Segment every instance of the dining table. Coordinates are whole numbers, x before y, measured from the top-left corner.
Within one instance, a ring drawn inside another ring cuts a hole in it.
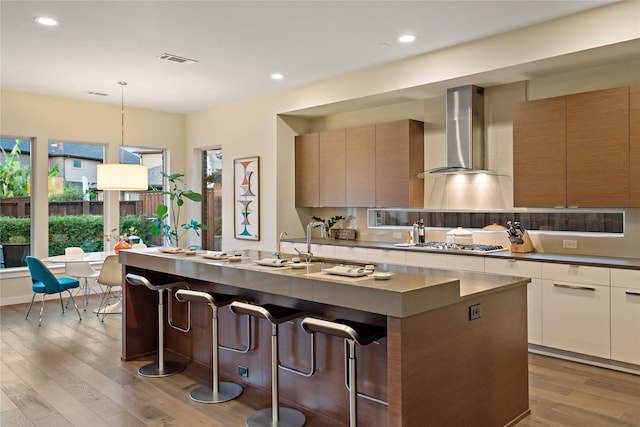
[[[114,255],[115,251],[102,251],[100,252],[85,252],[80,255],[74,254],[69,254],[57,255],[43,258],[43,262],[50,264],[67,264],[76,262],[87,262],[90,264],[102,264],[107,256]],[[117,314],[122,313],[122,305],[120,300],[100,310],[97,308],[92,311],[96,314]]]

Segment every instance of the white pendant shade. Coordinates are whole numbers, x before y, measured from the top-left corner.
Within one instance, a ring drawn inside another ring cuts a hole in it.
[[[148,169],[146,165],[132,164],[101,164],[97,166],[97,189],[100,190],[140,191],[144,191],[148,190]]]

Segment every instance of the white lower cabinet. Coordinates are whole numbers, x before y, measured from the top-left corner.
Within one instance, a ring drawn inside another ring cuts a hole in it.
[[[416,250],[412,251],[406,253],[406,265],[427,268],[480,272],[484,272],[485,264],[484,256],[462,255],[452,255],[428,253]]]
[[[527,308],[528,330],[528,342],[532,344],[542,345],[542,284],[541,280],[542,270],[542,266],[541,262],[524,261],[509,259],[496,259],[488,257],[485,261],[485,272],[490,273],[504,275],[526,277],[530,277],[531,281],[527,286]]]
[[[640,271],[634,270],[611,269],[611,356],[613,360],[640,365]]]
[[[366,262],[368,255],[368,250],[365,248],[360,248],[345,246],[335,246],[335,252],[334,254],[337,259],[345,260]]]
[[[542,279],[542,345],[559,349],[608,359],[611,355],[610,346],[610,288],[606,286],[556,280]]]
[[[368,249],[367,254],[367,260],[372,263],[381,264],[389,264],[406,265],[406,252],[402,250],[371,249]]]

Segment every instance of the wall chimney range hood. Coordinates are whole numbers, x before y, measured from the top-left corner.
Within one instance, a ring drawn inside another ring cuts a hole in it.
[[[484,116],[484,88],[472,85],[467,85],[454,88],[447,89],[446,98],[446,151],[445,166],[424,171],[418,174],[418,178],[423,178],[428,174],[447,174],[478,173],[493,174],[485,169]]]

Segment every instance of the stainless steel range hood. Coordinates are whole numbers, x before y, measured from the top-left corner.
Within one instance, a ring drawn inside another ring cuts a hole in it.
[[[492,173],[485,168],[484,119],[484,89],[477,86],[467,85],[448,89],[446,96],[446,153],[445,166],[422,172],[417,176],[423,178],[427,174],[481,173]]]

